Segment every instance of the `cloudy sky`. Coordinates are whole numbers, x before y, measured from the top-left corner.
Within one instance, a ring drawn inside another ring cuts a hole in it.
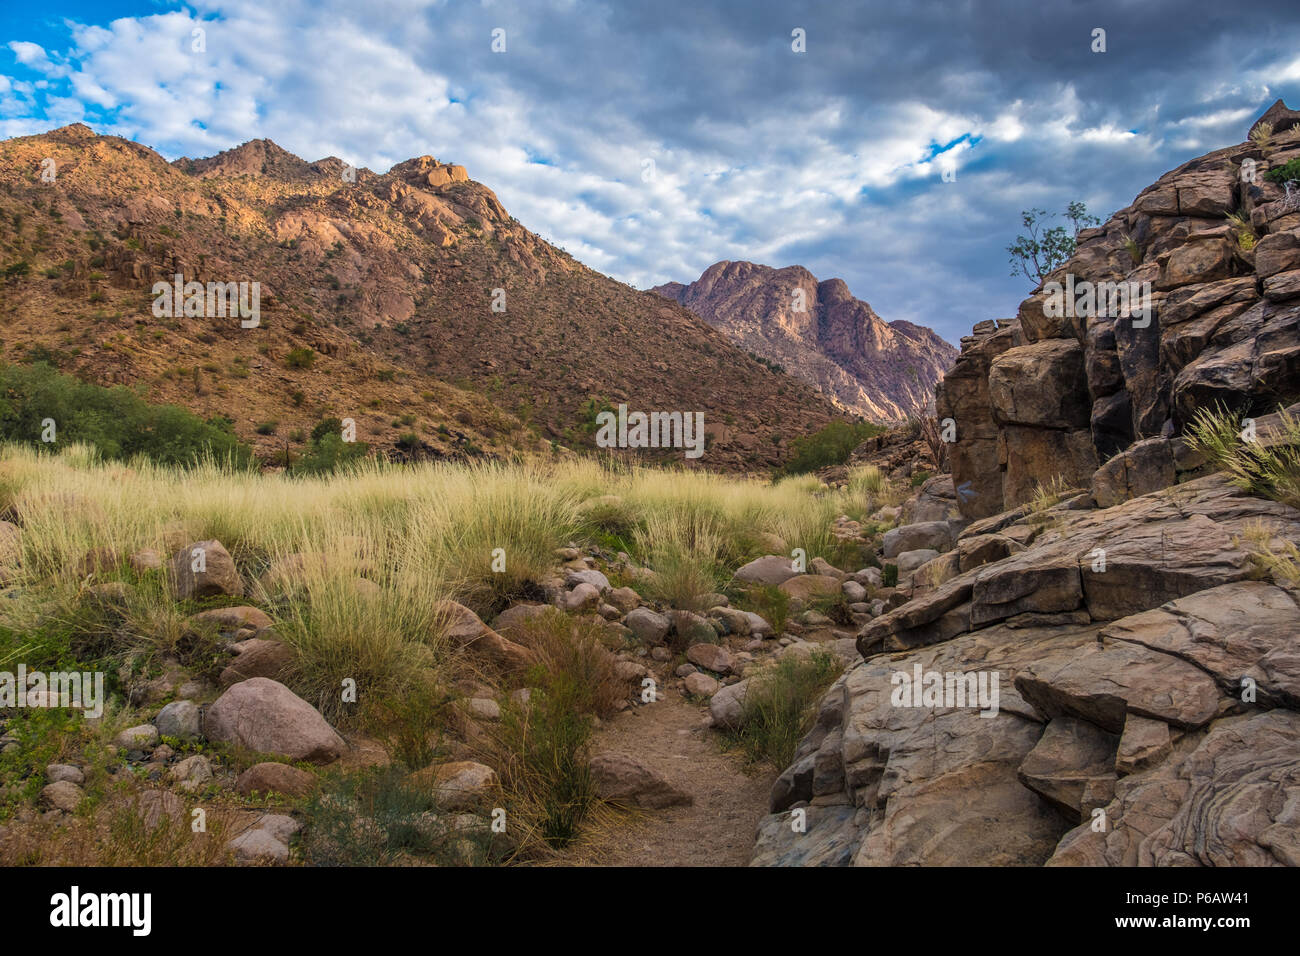
[[[465,164],[521,222],[597,269],[642,288],[668,280],[690,281],[719,258],[806,266],[821,278],[842,277],[887,320],[906,319],[934,327],[952,342],[983,318],[1012,315],[1029,284],[1010,275],[1005,248],[1019,230],[1019,211],[1034,205],[1057,211],[1079,198],[1104,218],[1165,171],[1203,152],[1242,140],[1252,120],[1278,96],[1300,109],[1300,8],[1291,0],[1235,6],[1221,2],[843,2],[560,0],[406,2],[400,0],[209,0],[183,5],[158,0],[54,0],[5,4],[0,13],[0,137],[27,135],[76,121],[152,146],[168,158],[205,156],[262,136],[311,161],[331,154],[380,172],[415,154]],[[1092,52],[1096,28],[1105,29],[1105,53]],[[795,52],[795,30],[803,31],[805,51]]]

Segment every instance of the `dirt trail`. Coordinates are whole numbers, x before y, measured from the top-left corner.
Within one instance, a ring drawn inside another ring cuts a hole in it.
[[[624,815],[576,849],[567,863],[576,865],[645,866],[743,866],[749,864],[757,823],[768,811],[768,795],[776,773],[765,767],[747,769],[741,758],[722,752],[717,732],[708,729],[708,709],[686,701],[674,687],[660,687],[661,700],[617,715],[606,722],[593,737],[592,753],[616,749],[633,755],[695,797],[693,805]]]

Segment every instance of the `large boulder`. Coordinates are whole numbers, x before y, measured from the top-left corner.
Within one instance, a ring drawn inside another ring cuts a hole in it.
[[[223,687],[255,677],[265,677],[277,680],[282,680],[292,667],[295,659],[293,648],[289,645],[277,640],[258,638],[251,639],[232,645],[231,649],[237,652],[237,656],[233,662],[222,670],[219,681]]]
[[[646,607],[638,607],[628,613],[624,620],[624,625],[642,642],[648,644],[659,644],[666,638],[672,626],[671,620],[665,615],[660,614]]]
[[[1300,864],[1296,806],[1300,806],[1300,655],[1295,649],[1300,607],[1290,589],[1262,580],[1247,551],[1263,530],[1277,541],[1300,540],[1300,511],[1247,495],[1213,474],[1100,509],[1059,507],[1046,513],[1010,512],[975,523],[962,540],[972,561],[986,548],[988,559],[866,625],[857,642],[865,658],[850,666],[823,697],[814,724],[773,786],[770,816],[761,821],[753,862],[764,865],[1249,865]],[[735,721],[741,710],[724,688],[714,699],[714,721],[725,727],[728,702]],[[899,677],[937,689],[937,696],[898,695]],[[809,803],[809,808],[807,833],[792,833],[788,811]],[[1093,827],[1097,812],[1105,813],[1106,829]]]
[[[442,601],[436,609],[437,616],[446,621],[445,637],[455,646],[466,649],[469,653],[504,670],[515,670],[529,667],[535,658],[532,652],[525,647],[508,640],[485,624],[471,609],[453,601]]]
[[[220,541],[210,539],[192,543],[176,552],[171,560],[169,581],[175,598],[181,600],[219,595],[241,596],[244,592],[244,585],[232,557]]]
[[[252,751],[320,764],[329,763],[339,758],[347,748],[345,742],[313,707],[283,685],[269,678],[257,677],[232,685],[208,708],[204,716],[204,733],[210,740],[238,745]]]
[[[595,754],[589,764],[594,788],[598,797],[606,802],[646,809],[656,809],[693,803],[692,795],[675,786],[663,775],[628,753],[607,751]]]
[[[777,586],[800,573],[794,569],[790,558],[779,555],[767,555],[755,559],[739,568],[734,575],[735,579],[742,582]]]
[[[929,549],[941,553],[951,549],[955,543],[955,535],[949,521],[931,521],[905,525],[889,530],[883,537],[883,553],[885,558],[892,559],[905,552]]]

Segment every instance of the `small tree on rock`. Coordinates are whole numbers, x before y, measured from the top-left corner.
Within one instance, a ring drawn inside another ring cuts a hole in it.
[[[1072,256],[1075,250],[1077,232],[1083,228],[1098,225],[1100,220],[1088,214],[1085,202],[1075,201],[1069,203],[1064,214],[1073,228],[1068,230],[1064,224],[1045,228],[1047,220],[1056,216],[1037,207],[1022,211],[1022,223],[1028,234],[1022,234],[1006,249],[1011,255],[1011,276],[1022,275],[1039,283],[1049,274]]]

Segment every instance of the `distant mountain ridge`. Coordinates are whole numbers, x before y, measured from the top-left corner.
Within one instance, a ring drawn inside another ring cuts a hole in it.
[[[784,367],[790,374],[814,386],[839,407],[873,421],[894,421],[922,412],[932,405],[934,386],[955,361],[959,351],[929,329],[904,320],[885,323],[866,302],[853,297],[843,279],[820,280],[800,265],[776,268],[745,261],[719,261],[691,283],[668,282],[651,290],[688,308],[746,350]]]
[[[169,161],[145,146],[74,124],[48,133],[0,141],[0,222],[0,269],[8,270],[0,302],[0,327],[6,356],[41,355],[86,381],[141,386],[150,400],[179,403],[207,417],[220,415],[269,462],[303,451],[303,438],[323,418],[352,418],[360,439],[392,458],[502,456],[525,450],[551,455],[561,447],[594,448],[592,418],[600,409],[626,403],[633,412],[703,412],[709,450],[694,464],[711,469],[766,469],[784,462],[792,442],[836,417],[837,408],[804,382],[766,367],[689,310],[600,274],[526,229],[462,166],[419,155],[380,174],[329,157],[310,163],[262,138],[206,158]],[[178,275],[186,281],[259,283],[262,317],[255,329],[219,318],[153,315],[151,287]],[[681,461],[680,449],[621,452],[634,458]]]

